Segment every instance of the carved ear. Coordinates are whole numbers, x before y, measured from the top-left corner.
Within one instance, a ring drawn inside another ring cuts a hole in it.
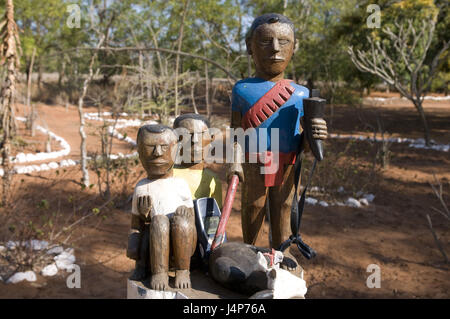
[[[294,46],[293,55],[298,51],[299,47],[299,40],[297,39],[293,40],[295,41],[294,44],[295,42]]]
[[[246,42],[247,53],[250,55],[252,55],[251,44],[251,39],[246,38],[245,42]]]
[[[268,275],[271,279],[275,280],[277,275],[277,273],[275,269],[272,269],[271,272],[270,270]]]

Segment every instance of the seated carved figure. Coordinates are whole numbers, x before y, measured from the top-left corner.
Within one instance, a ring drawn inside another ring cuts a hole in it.
[[[175,288],[190,288],[190,259],[195,250],[197,238],[192,199],[188,184],[182,179],[173,177],[173,168],[177,147],[177,137],[170,127],[159,125],[145,125],[139,129],[137,139],[139,157],[142,165],[147,173],[147,178],[143,179],[136,185],[133,196],[131,228],[128,242],[127,257],[136,260],[136,267],[130,279],[135,280],[145,280],[150,274],[150,289],[165,290],[168,286],[169,260],[174,261],[172,265],[175,271]]]

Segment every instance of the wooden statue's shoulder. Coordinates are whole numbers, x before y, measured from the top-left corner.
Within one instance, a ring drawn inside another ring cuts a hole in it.
[[[233,94],[243,96],[245,96],[249,94],[251,95],[255,93],[260,91],[265,92],[269,90],[273,87],[274,83],[275,82],[268,81],[258,78],[245,78],[235,83],[233,87]]]
[[[309,94],[309,89],[306,87],[301,85],[294,82],[291,82],[291,84],[295,89],[294,95],[304,98],[308,98],[310,93]]]

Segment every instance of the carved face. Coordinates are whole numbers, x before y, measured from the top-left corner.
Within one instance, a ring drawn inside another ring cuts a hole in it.
[[[177,149],[177,136],[170,130],[166,130],[161,133],[154,133],[143,130],[138,141],[138,151],[140,160],[149,177],[150,176],[161,176],[167,174],[173,167]]]
[[[274,77],[284,72],[293,54],[295,42],[294,33],[289,24],[276,22],[277,23],[271,23],[263,24],[254,30],[252,36],[247,43],[248,53],[251,54],[256,67],[257,73],[270,77]]]
[[[178,126],[187,129],[191,137],[191,162],[193,163],[197,160],[204,160],[204,154],[207,154],[205,149],[211,142],[211,137],[209,133],[208,127],[203,121],[196,119],[189,118],[181,121]]]

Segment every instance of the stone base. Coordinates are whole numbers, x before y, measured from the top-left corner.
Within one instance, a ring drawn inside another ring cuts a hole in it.
[[[197,269],[192,271],[191,272],[191,278],[192,288],[186,289],[178,289],[174,288],[174,273],[169,271],[169,288],[164,291],[158,291],[150,289],[148,285],[149,283],[149,279],[143,282],[139,281],[127,280],[127,299],[218,299],[222,298],[229,299],[236,299],[249,298],[242,295],[231,291],[218,285],[213,279],[206,275],[203,271]]]
[[[141,282],[128,279],[127,282],[127,299],[188,299],[188,297],[182,293],[178,291],[173,291],[169,290],[165,291],[161,291],[153,290],[147,287]]]
[[[232,291],[225,288],[219,285],[211,278],[201,270],[198,269],[191,271],[191,278],[192,288],[186,289],[178,289],[174,288],[174,273],[169,271],[169,288],[164,291],[153,290],[149,288],[149,279],[143,282],[127,279],[127,299],[247,299],[249,297]],[[257,293],[249,298],[252,299],[274,299],[274,292],[271,290],[265,290]],[[300,267],[300,273],[296,275],[301,278],[304,273]]]

